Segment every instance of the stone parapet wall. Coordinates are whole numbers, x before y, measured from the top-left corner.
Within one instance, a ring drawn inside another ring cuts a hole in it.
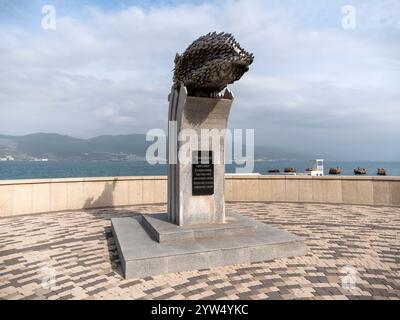
[[[147,176],[145,177],[87,178],[53,179],[25,180],[0,180],[0,217],[59,211],[158,203],[167,203],[167,178],[163,176]],[[283,176],[227,175],[225,183],[225,201],[303,202],[371,205],[400,206],[400,177],[361,177],[343,176],[337,177]]]
[[[323,203],[348,204],[375,205],[400,206],[400,177],[363,177],[341,176],[334,177],[330,176],[321,177],[299,176],[228,176],[226,180],[226,201],[260,201],[283,202],[300,202]]]

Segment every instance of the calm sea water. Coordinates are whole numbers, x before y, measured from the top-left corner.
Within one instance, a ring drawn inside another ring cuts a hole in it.
[[[5,161],[0,163],[0,180],[9,179],[31,179],[54,178],[83,177],[135,176],[167,175],[167,165],[150,165],[146,162],[100,162],[80,161],[38,162]],[[353,169],[359,166],[368,169],[368,175],[376,175],[377,168],[385,168],[389,176],[400,176],[400,162],[351,162],[325,161],[324,165],[325,169],[325,174],[328,174],[329,168],[338,166],[342,168],[342,175],[354,175]],[[280,169],[281,173],[285,167],[295,167],[298,172],[303,172],[306,168],[310,167],[310,161],[264,161],[254,163],[254,172],[267,175],[269,169]],[[229,173],[234,173],[236,168],[234,165],[227,165],[226,170]]]

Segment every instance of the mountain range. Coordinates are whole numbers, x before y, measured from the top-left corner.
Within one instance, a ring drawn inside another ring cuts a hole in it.
[[[126,160],[143,160],[146,154],[146,150],[153,142],[146,141],[146,134],[104,135],[86,139],[75,138],[70,136],[53,133],[36,133],[22,136],[0,135],[0,158],[11,157],[17,160],[32,160],[45,158],[51,160]],[[257,145],[255,148],[255,159],[270,159],[279,160],[283,159],[294,160],[307,160],[316,157],[296,152],[290,151],[273,146]]]

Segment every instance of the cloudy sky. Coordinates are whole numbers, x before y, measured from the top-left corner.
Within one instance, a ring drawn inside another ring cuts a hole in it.
[[[174,56],[176,52],[181,52],[196,38],[210,31],[232,32],[245,49],[255,54],[255,61],[246,75],[232,87],[236,97],[230,120],[231,128],[255,128],[256,143],[325,155],[335,159],[347,159],[400,160],[400,0],[290,1],[247,0],[243,1],[184,1],[0,0],[0,134],[22,135],[37,132],[54,132],[80,137],[91,137],[104,134],[146,133],[150,128],[166,128],[167,110],[167,96],[170,91]],[[42,7],[47,4],[55,6],[57,18],[55,30],[42,29]],[[342,11],[344,5],[352,5],[355,10],[355,29],[343,28],[342,21],[345,15]]]

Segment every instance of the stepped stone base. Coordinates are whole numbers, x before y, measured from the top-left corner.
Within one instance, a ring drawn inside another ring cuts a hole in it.
[[[150,235],[156,240],[161,243],[176,241],[187,241],[208,238],[231,236],[242,234],[247,234],[255,232],[255,224],[249,219],[243,216],[236,214],[229,215],[226,219],[226,223],[222,224],[203,224],[192,226],[180,226],[170,223],[166,214],[161,214],[143,215],[143,225]]]
[[[122,267],[126,278],[138,278],[167,273],[193,270],[228,265],[263,261],[283,257],[302,255],[306,253],[306,246],[302,238],[257,221],[235,213],[228,213],[226,217],[227,223],[223,224],[180,227],[167,222],[167,214],[145,215],[138,217],[112,218],[112,230],[117,246]]]

